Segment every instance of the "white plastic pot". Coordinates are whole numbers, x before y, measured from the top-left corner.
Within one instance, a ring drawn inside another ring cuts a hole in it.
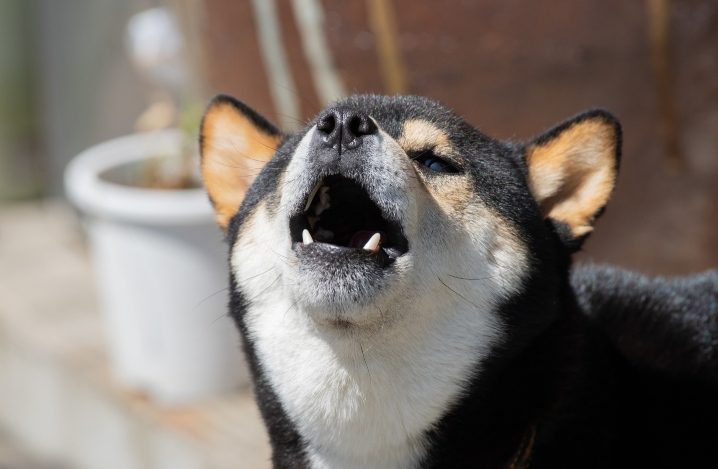
[[[181,135],[177,130],[122,137],[93,147],[74,158],[64,174],[67,195],[84,214],[109,346],[109,355],[116,375],[123,385],[144,390],[163,403],[179,403],[206,398],[243,386],[250,379],[240,349],[240,337],[227,314],[227,286],[226,249],[205,192],[201,189],[142,189],[110,182],[100,176],[161,155],[176,155],[181,145]]]

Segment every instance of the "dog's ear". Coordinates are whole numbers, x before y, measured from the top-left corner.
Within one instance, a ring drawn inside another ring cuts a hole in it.
[[[613,190],[616,180],[621,148],[621,128],[616,118],[606,111],[592,110],[581,114],[564,122],[538,137],[524,147],[528,171],[529,186],[545,217],[555,223],[557,231],[565,244],[577,248],[592,230],[594,221],[602,212]]]
[[[201,170],[204,183],[216,212],[217,221],[222,228],[226,230],[228,223],[237,212],[248,188],[266,163],[271,159],[282,139],[282,134],[275,126],[243,103],[229,96],[218,95],[210,103],[201,122],[200,137]]]

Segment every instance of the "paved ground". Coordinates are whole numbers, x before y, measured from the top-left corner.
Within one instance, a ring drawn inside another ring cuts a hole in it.
[[[41,462],[24,451],[17,442],[5,433],[0,431],[0,469],[71,469],[66,466],[45,462]]]
[[[0,469],[264,469],[269,467],[269,450],[267,438],[251,393],[246,389],[230,395],[180,407],[162,407],[141,394],[119,386],[109,370],[100,318],[94,293],[94,283],[81,231],[75,215],[66,205],[54,201],[18,205],[0,205]],[[65,466],[41,465],[47,460],[64,462]]]

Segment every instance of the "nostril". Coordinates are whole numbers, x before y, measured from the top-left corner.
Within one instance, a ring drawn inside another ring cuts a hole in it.
[[[376,124],[366,113],[358,112],[344,108],[335,108],[326,111],[317,118],[315,126],[317,133],[323,146],[337,149],[340,153],[344,150],[357,148],[361,144],[363,139],[361,137],[377,133],[378,129]]]
[[[347,124],[348,130],[350,135],[357,137],[371,134],[375,133],[377,129],[375,124],[372,119],[368,116],[364,114],[355,114],[349,118]]]
[[[317,130],[328,135],[332,133],[336,126],[337,120],[334,113],[327,113],[319,119],[316,125]]]

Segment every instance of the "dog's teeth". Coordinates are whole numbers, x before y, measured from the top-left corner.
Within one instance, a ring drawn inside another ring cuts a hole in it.
[[[362,249],[374,252],[378,251],[379,246],[381,237],[380,233],[375,233],[367,242]]]
[[[313,243],[314,241],[311,235],[307,229],[305,229],[302,231],[302,235],[303,243],[306,245]]]
[[[319,190],[322,186],[322,181],[320,180],[314,187],[311,192],[308,198],[303,211],[306,212],[310,207],[312,203],[314,198]]]

